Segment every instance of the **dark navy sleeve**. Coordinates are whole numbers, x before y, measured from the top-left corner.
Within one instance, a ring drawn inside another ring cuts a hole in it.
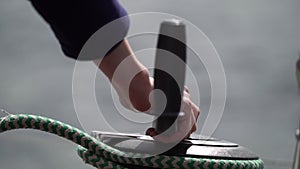
[[[117,0],[30,0],[34,7],[43,18],[47,21],[54,33],[58,40],[65,55],[72,58],[82,60],[91,60],[96,59],[96,56],[89,56],[84,57],[79,59],[78,56],[83,46],[88,39],[99,29],[108,23],[116,19],[123,18],[122,23],[116,29],[122,37],[120,39],[125,38],[129,28],[129,20],[127,16],[127,13]],[[121,42],[117,42],[119,43],[114,44],[108,52],[109,52]],[[113,35],[114,32],[109,32]],[[97,56],[98,57],[104,57],[102,56]]]

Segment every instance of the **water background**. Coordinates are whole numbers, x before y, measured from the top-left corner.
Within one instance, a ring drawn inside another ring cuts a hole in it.
[[[258,154],[266,160],[267,168],[275,169],[284,168],[291,168],[295,145],[295,132],[300,114],[300,97],[297,93],[295,74],[295,64],[300,48],[300,0],[267,0],[263,1],[255,0],[240,1],[236,0],[221,1],[213,0],[206,1],[200,0],[177,1],[173,0],[156,1],[136,0],[129,1],[121,0],[129,13],[144,12],[164,12],[173,14],[187,19],[196,25],[208,36],[215,46],[221,57],[227,78],[228,89],[226,108],[221,122],[213,136],[235,142],[247,147]],[[8,0],[0,0],[0,106],[5,108],[12,112],[31,113],[51,117],[81,128],[75,113],[72,100],[72,76],[74,65],[74,61],[63,56],[57,41],[47,25],[31,6],[28,1]],[[91,168],[83,163],[75,153],[75,145],[54,136],[35,131],[12,131],[0,135],[0,159],[1,169],[15,169],[19,168],[28,169],[52,169],[56,168],[73,169]],[[136,125],[120,120],[116,126],[121,132],[144,132],[148,125]],[[202,82],[204,87],[201,87],[203,100],[200,105],[204,117],[209,107],[209,90],[207,82]],[[194,74],[201,80],[205,73],[199,64],[191,62],[189,64]],[[102,92],[107,88],[109,82],[98,80],[96,89],[100,98]],[[109,100],[101,103],[104,110],[111,110],[112,104]],[[109,119],[113,119],[115,115],[113,111],[106,114]],[[99,123],[98,129],[108,129],[103,124]],[[99,78],[105,79],[99,72]],[[271,163],[276,160],[278,164]],[[204,121],[201,119],[199,125]]]

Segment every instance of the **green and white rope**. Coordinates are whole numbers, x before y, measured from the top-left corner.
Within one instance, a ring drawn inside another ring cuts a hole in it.
[[[8,115],[0,119],[0,132],[4,132],[9,130],[26,128],[39,130],[54,134],[67,139],[79,145],[77,151],[79,156],[87,163],[99,169],[120,169],[127,168],[122,165],[132,165],[144,167],[159,168],[173,168],[196,169],[263,169],[264,165],[262,160],[228,160],[212,159],[192,158],[162,155],[150,156],[145,154],[122,152],[101,142],[82,131],[65,123],[48,118],[34,115],[19,114],[17,115]]]

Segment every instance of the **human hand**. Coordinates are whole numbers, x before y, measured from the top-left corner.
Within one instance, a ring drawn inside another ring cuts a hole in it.
[[[148,71],[145,70],[136,75],[131,81],[128,93],[129,97],[125,97],[124,94],[125,92],[119,90],[117,91],[119,95],[120,101],[124,107],[129,108],[127,109],[135,110],[149,114],[152,110],[151,105],[151,101],[149,98],[149,96],[154,87],[154,78],[150,77]],[[182,101],[181,110],[184,114],[183,116],[179,116],[178,119],[179,127],[177,132],[172,135],[165,135],[157,133],[154,128],[149,128],[146,132],[146,134],[151,136],[155,139],[166,143],[180,141],[185,138],[188,138],[192,133],[196,131],[197,127],[196,123],[198,118],[200,114],[199,108],[192,102],[190,93],[186,86],[183,93],[183,97]]]
[[[151,92],[154,88],[153,78],[151,78],[148,71],[143,64],[140,63],[133,53],[127,40],[124,40],[119,46],[102,59],[96,60],[95,61],[96,64],[109,79],[117,92],[120,100],[121,104],[125,107],[136,112],[142,112],[150,114],[151,110],[151,105],[150,101],[149,96]],[[181,106],[182,110],[180,111],[184,112],[184,116],[178,117],[179,127],[179,131],[171,136],[166,136],[160,135],[153,129],[148,129],[147,134],[158,140],[162,142],[176,142],[188,137],[197,129],[196,122],[200,113],[199,108],[191,101],[191,97],[188,89],[186,87],[183,94],[182,104]],[[133,79],[131,75],[135,75]]]
[[[161,142],[168,143],[177,142],[190,137],[191,134],[197,130],[197,120],[200,114],[200,111],[198,107],[192,102],[191,97],[191,96],[187,87],[185,85],[185,89],[183,93],[182,103],[181,108],[181,112],[183,112],[183,115],[179,116],[175,122],[176,123],[178,123],[178,131],[171,135],[167,135],[163,133],[159,133],[153,128],[149,128],[146,132],[146,134],[151,136],[156,140],[160,141]]]

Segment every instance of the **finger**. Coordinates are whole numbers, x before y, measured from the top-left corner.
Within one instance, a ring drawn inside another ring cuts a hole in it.
[[[198,106],[194,103],[191,100],[191,95],[189,93],[185,92],[184,91],[184,95],[182,103],[182,111],[185,112],[190,111],[186,108],[192,107],[192,109],[194,113],[194,114],[196,117],[197,120],[200,114],[200,110]]]
[[[198,125],[194,124],[191,130],[190,134],[194,133],[197,129],[197,126]]]
[[[178,118],[179,128],[178,132],[175,133],[171,135],[166,135],[157,133],[154,128],[151,128],[147,130],[146,134],[151,136],[156,140],[160,141],[161,142],[168,143],[180,141],[184,139],[189,137],[191,133],[195,132],[197,128],[196,122],[199,116],[200,112],[199,108],[190,100],[190,96],[189,93],[185,92],[182,104],[182,111],[184,112],[184,116]]]
[[[156,129],[153,128],[148,128],[146,131],[146,135],[148,135],[152,137],[156,136],[157,135],[159,134],[154,130]]]
[[[191,107],[192,105],[193,112],[196,118],[196,122],[199,117],[200,113],[200,109],[199,108],[195,103],[191,102]]]
[[[185,132],[190,134],[196,131],[197,129],[197,120],[200,114],[200,110],[199,110],[198,106],[195,105],[190,99],[186,98],[184,98],[183,109],[185,116],[179,120],[180,124],[179,124],[181,128],[181,132]]]
[[[190,92],[187,86],[184,86],[184,91],[188,93],[190,93]]]
[[[193,112],[193,116],[191,117],[192,119],[192,123],[193,125],[191,129],[190,134],[191,134],[197,130],[197,116],[200,114],[196,113],[196,115],[194,111]]]
[[[191,104],[190,106],[190,101],[191,103],[190,99],[189,94],[185,92],[184,94],[184,98],[183,96],[181,106],[181,111],[187,113],[189,112]]]
[[[189,93],[185,91],[184,90],[183,97],[189,98],[190,100],[191,96],[190,93]]]
[[[198,106],[196,106],[192,101],[191,104],[193,113],[192,111],[192,118],[191,116],[193,125],[191,129],[191,134],[197,130],[197,119],[198,119],[200,114],[200,110],[199,110]]]
[[[178,142],[184,139],[189,137],[191,133],[191,130],[192,126],[190,126],[191,121],[191,117],[189,116],[183,116],[185,117],[181,117],[175,122],[177,122],[179,123],[179,127],[177,132],[171,135],[165,135],[164,133],[158,134],[160,133],[156,132],[154,128],[150,128],[146,131],[146,135],[150,135],[152,137],[156,140],[160,142],[167,143]]]

